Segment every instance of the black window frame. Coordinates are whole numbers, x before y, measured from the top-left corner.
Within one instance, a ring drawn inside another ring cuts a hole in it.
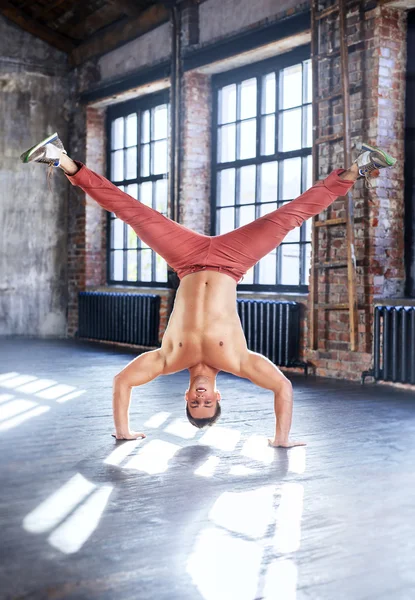
[[[111,105],[107,108],[106,115],[106,173],[107,177],[111,182],[111,126],[113,121],[120,117],[125,117],[134,112],[140,113],[166,103],[170,112],[170,90],[167,89],[162,91],[132,99],[122,103]],[[107,218],[106,252],[107,264],[107,285],[119,285],[134,288],[141,287],[168,288],[171,286],[167,271],[167,279],[165,282],[155,281],[146,281],[115,280],[111,278],[111,213],[108,213]],[[169,211],[169,175],[170,130],[168,121],[167,141],[168,151],[167,161],[168,169],[167,175],[150,175],[146,177],[142,177],[140,173],[141,155],[140,149],[141,141],[141,118],[137,118],[137,175],[136,179],[119,181],[113,185],[122,186],[130,185],[136,183],[139,187],[140,183],[148,181],[167,180],[168,199],[167,212]],[[155,261],[152,261],[152,280],[155,275]],[[124,241],[126,238],[126,230],[127,226],[124,222]],[[125,260],[124,262],[124,278],[125,276]],[[154,207],[154,192],[152,200]],[[124,248],[124,252],[128,249]]]
[[[259,151],[260,145],[261,111],[261,86],[257,86],[256,141],[256,158],[238,159],[224,163],[219,163],[217,159],[218,151],[218,132],[219,128],[218,115],[219,102],[218,104],[219,89],[225,86],[240,83],[247,79],[256,77],[259,82],[261,77],[271,72],[278,72],[283,69],[311,59],[311,44],[306,44],[286,53],[253,64],[215,75],[212,79],[212,120],[211,185],[211,235],[216,235],[217,199],[217,181],[219,171],[228,168],[238,168],[250,165],[258,165],[268,162],[273,162],[296,157],[306,157],[312,155],[312,146],[293,151],[284,152],[278,151],[278,123],[276,127],[275,154],[270,155],[261,155]],[[242,282],[238,284],[239,291],[279,292],[303,294],[309,293],[309,285],[303,284],[296,285],[272,284],[262,284],[258,283],[246,284]],[[300,252],[300,282],[306,267],[305,251]],[[300,229],[300,240],[294,244],[305,245],[309,243],[305,237],[305,223]],[[302,170],[301,192],[305,192],[304,169]],[[255,201],[256,219],[258,215],[259,203]],[[278,116],[279,109],[277,96],[276,116]],[[281,258],[277,252],[277,260],[281,265]],[[281,186],[281,178],[279,178],[277,186]],[[255,184],[258,186],[258,176]]]

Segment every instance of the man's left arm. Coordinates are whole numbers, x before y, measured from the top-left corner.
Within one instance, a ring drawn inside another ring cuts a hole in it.
[[[275,447],[289,447],[305,445],[305,443],[293,441],[289,439],[289,435],[292,419],[293,397],[292,387],[291,383],[271,361],[259,354],[249,351],[241,362],[241,367],[240,376],[248,379],[255,384],[263,388],[270,390],[274,393],[274,407],[276,422],[275,435],[273,439],[269,439],[269,444]]]

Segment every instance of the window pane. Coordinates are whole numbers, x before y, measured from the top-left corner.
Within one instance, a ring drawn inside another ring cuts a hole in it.
[[[127,186],[126,187],[126,193],[136,199],[138,198],[138,185],[136,184],[131,184]]]
[[[257,84],[256,77],[248,80],[243,81],[241,85],[241,113],[240,118],[243,119],[255,117],[257,113]]]
[[[164,259],[160,256],[156,254],[155,256],[156,264],[156,280],[159,282],[167,282],[168,278],[167,273],[167,264]]]
[[[122,249],[124,246],[124,222],[117,218],[112,221],[112,249]]]
[[[162,139],[166,139],[168,136],[168,114],[167,105],[161,105],[153,108],[153,139],[157,140]]]
[[[137,235],[134,230],[133,228],[128,225],[127,226],[127,240],[128,248],[137,248],[138,243],[137,245],[138,240]]]
[[[240,141],[239,158],[242,159],[251,158],[256,156],[256,120],[252,118],[252,120],[241,122],[239,126],[240,128]]]
[[[137,175],[137,147],[131,147],[126,152],[126,179],[136,179]]]
[[[123,148],[124,144],[124,120],[121,116],[121,118],[115,119],[112,123],[111,149],[118,149]]]
[[[284,242],[299,242],[300,240],[300,227],[296,227],[296,228],[292,230],[288,233],[284,239]]]
[[[158,141],[152,144],[153,156],[153,168],[152,170],[153,174],[165,174],[167,171],[167,140],[163,141]]]
[[[137,243],[138,239],[136,234],[132,228],[128,225],[127,226],[127,240],[128,248],[137,248]]]
[[[246,204],[255,203],[255,199],[256,179],[256,168],[254,164],[249,166],[243,167],[240,170],[240,183],[239,198],[238,200],[240,204]]]
[[[275,203],[271,203],[269,204],[261,204],[260,211],[260,216],[265,216],[263,215],[268,214],[273,211],[277,209],[277,204]]]
[[[262,124],[261,147],[261,155],[270,155],[275,153],[275,115],[269,115],[262,118]]]
[[[113,155],[111,157],[112,162],[111,171],[111,177],[112,181],[120,181],[124,180],[124,150],[119,150],[111,154]]]
[[[274,285],[276,282],[276,253],[272,252],[266,256],[260,261],[259,266],[259,284],[263,284]]]
[[[282,70],[280,79],[281,91],[280,107],[284,109],[302,105],[302,67],[301,63]]]
[[[278,199],[278,162],[269,162],[261,165],[261,173],[260,198],[260,202],[269,202]]]
[[[310,267],[311,261],[311,244],[306,244],[305,251],[306,249],[306,260],[304,278],[304,284],[307,285],[309,284]]]
[[[306,60],[308,61],[304,61],[303,66],[305,72],[304,75],[304,81],[303,100],[305,103],[312,102],[312,67],[311,60]]]
[[[222,234],[227,233],[235,229],[234,222],[234,208],[225,208],[218,211],[218,222],[219,228],[218,235]]]
[[[310,105],[303,107],[304,130],[304,138],[303,147],[312,147],[312,107],[313,106]]]
[[[253,284],[254,274],[254,267],[251,267],[244,276],[242,283],[245,284]]]
[[[271,73],[263,77],[262,84],[263,86],[262,91],[262,113],[272,113],[276,111],[276,88],[275,73]]]
[[[147,206],[152,207],[152,182],[145,182],[140,185],[140,201]]]
[[[289,200],[294,199],[300,195],[301,191],[301,158],[296,158],[288,159],[282,162],[282,196],[281,200]]]
[[[312,159],[312,155],[308,156],[303,158],[303,172],[304,190],[306,190],[313,186]]]
[[[142,177],[146,177],[150,175],[150,148],[149,144],[148,144],[141,146],[141,175]]]
[[[302,146],[302,108],[281,112],[280,119],[280,130],[279,135],[280,137],[279,142],[281,152],[286,152],[300,149]]]
[[[113,252],[113,279],[117,281],[122,281],[123,279],[123,255],[124,255],[123,251],[118,250]]]
[[[279,247],[282,254],[282,261],[281,284],[284,285],[299,285],[299,270],[300,264],[299,245],[288,245],[283,244]]]
[[[256,206],[253,205],[249,206],[244,206],[239,209],[239,227],[240,227],[249,223],[250,223],[255,220],[255,207]]]
[[[167,204],[168,200],[167,187],[167,179],[163,179],[155,182],[155,205],[156,210],[166,215],[167,213]]]
[[[126,147],[137,145],[137,114],[132,112],[126,119]]]
[[[152,279],[151,268],[152,260],[152,252],[150,249],[140,250],[141,264],[141,281],[151,281]]]
[[[235,153],[236,137],[235,135],[236,129],[235,125],[227,125],[220,128],[218,134],[218,162],[226,162],[235,160]]]
[[[236,84],[231,84],[233,85],[226,86],[221,89],[219,96],[219,111],[218,122],[222,124],[223,123],[228,123],[236,121]]]
[[[141,125],[141,143],[146,143],[150,141],[150,112],[149,110],[142,112]]]
[[[135,250],[131,250],[127,252],[127,280],[130,281],[136,281],[137,279],[137,251]]]
[[[218,205],[222,206],[227,205],[235,205],[235,169],[226,169],[219,172],[218,177]]]
[[[305,237],[306,241],[311,241],[312,225],[312,217],[305,222]]]

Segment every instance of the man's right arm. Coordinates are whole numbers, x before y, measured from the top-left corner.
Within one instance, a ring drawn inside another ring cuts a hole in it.
[[[115,428],[115,437],[118,439],[137,439],[146,435],[131,430],[129,424],[129,409],[131,398],[132,388],[149,382],[164,373],[165,365],[165,359],[161,349],[143,353],[131,362],[114,378],[113,393],[113,412]]]

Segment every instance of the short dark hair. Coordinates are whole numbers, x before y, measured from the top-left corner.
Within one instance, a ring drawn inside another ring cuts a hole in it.
[[[221,408],[219,400],[217,406],[215,413],[212,417],[206,418],[194,418],[190,413],[189,408],[186,402],[186,414],[188,419],[191,424],[200,429],[206,426],[212,426],[219,418],[221,414]]]

